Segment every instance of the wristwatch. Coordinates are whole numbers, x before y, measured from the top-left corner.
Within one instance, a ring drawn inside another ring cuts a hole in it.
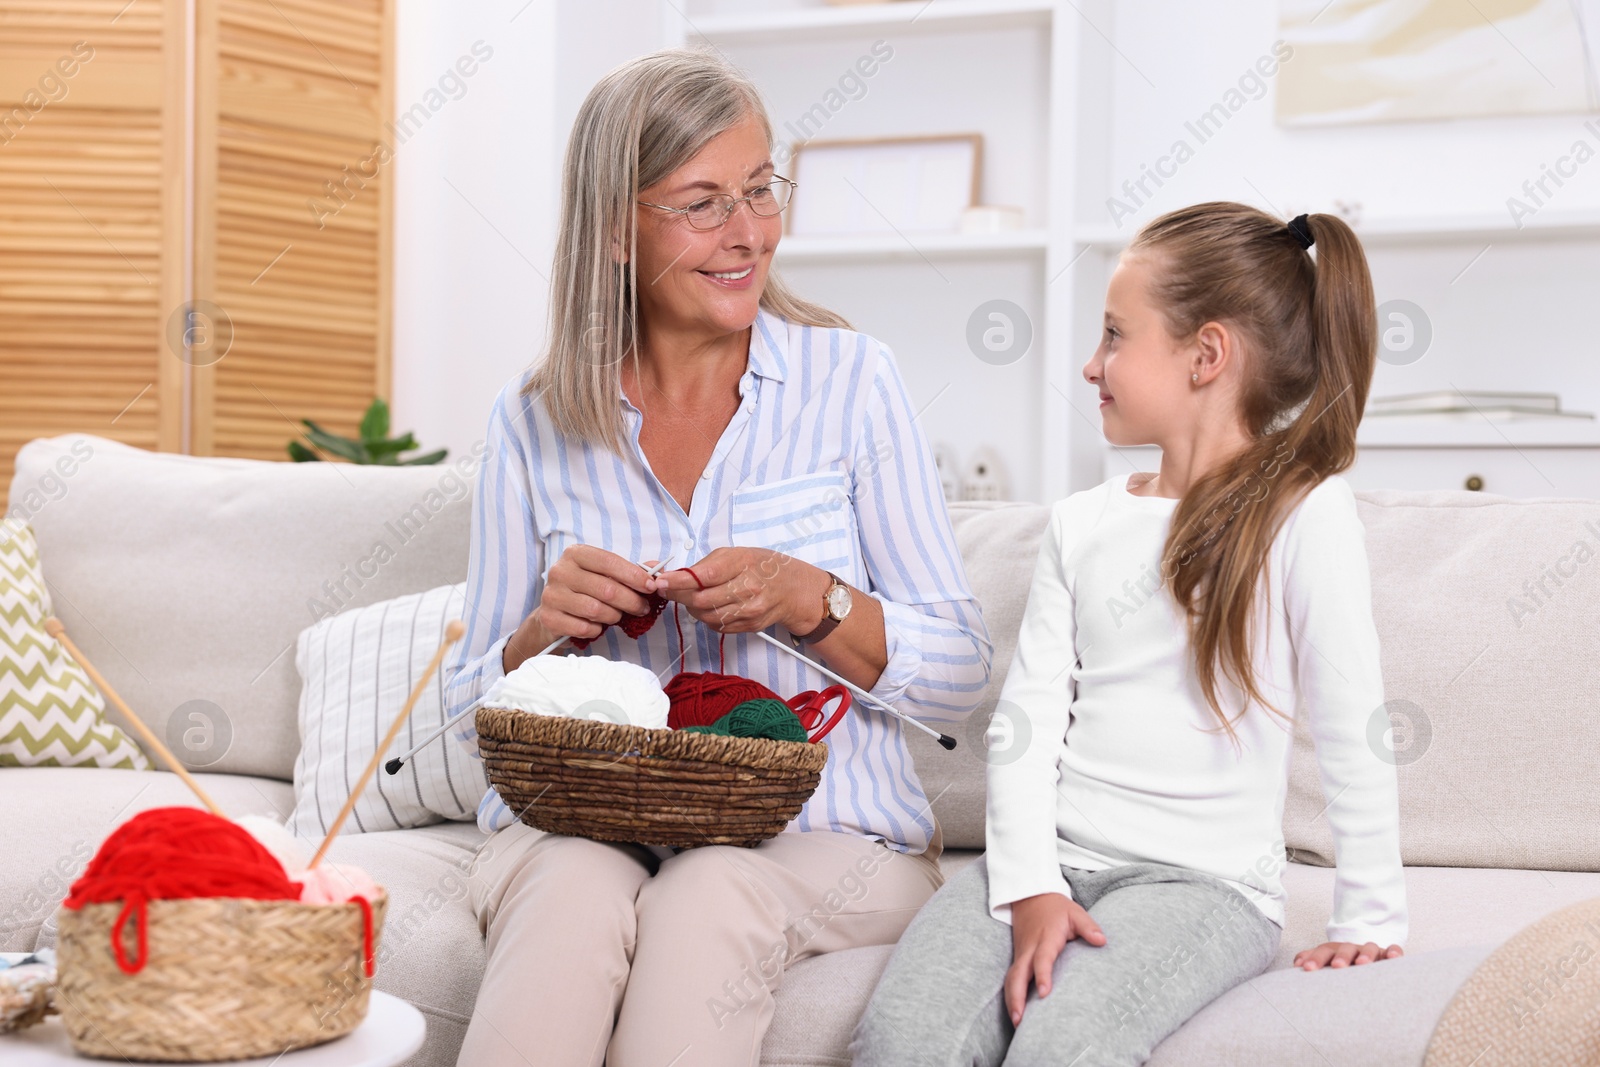
[[[792,642],[797,648],[801,641],[815,641],[825,637],[847,617],[851,609],[852,601],[850,588],[831,572],[827,572],[831,582],[823,595],[824,614],[821,623],[811,631],[802,635],[791,635]]]

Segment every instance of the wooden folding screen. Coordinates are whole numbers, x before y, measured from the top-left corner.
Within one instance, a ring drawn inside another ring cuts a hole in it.
[[[281,459],[303,416],[350,433],[373,396],[388,396],[393,38],[392,0],[0,0],[0,489],[9,484],[16,449],[32,437],[82,430],[151,449]]]

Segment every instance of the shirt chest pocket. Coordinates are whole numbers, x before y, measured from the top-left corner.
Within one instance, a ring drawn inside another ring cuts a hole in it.
[[[845,472],[828,470],[745,488],[733,494],[731,505],[732,526],[731,541],[733,545],[771,549],[815,565],[859,586],[861,579],[855,513]]]

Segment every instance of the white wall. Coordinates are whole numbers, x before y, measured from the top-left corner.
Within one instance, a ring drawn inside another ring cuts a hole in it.
[[[1286,213],[1330,209],[1335,198],[1362,201],[1367,217],[1499,213],[1509,222],[1504,202],[1581,136],[1596,137],[1582,127],[1588,116],[1570,115],[1351,125],[1313,129],[1279,127],[1275,122],[1272,93],[1234,112],[1219,135],[1205,143],[1140,213],[1136,222],[1188,203],[1221,197],[1267,206],[1266,197]],[[1278,39],[1277,0],[1242,0],[1227,4],[1188,4],[1167,0],[1118,0],[1110,32],[1122,57],[1114,63],[1112,156],[1106,186],[1113,189],[1167,152],[1176,138],[1189,136],[1183,125],[1215,103]],[[1588,173],[1580,172],[1549,206],[1551,211],[1600,208],[1600,161]],[[1103,191],[1085,190],[1084,220],[1109,225]],[[1524,63],[1513,40],[1505,42],[1507,61]],[[1525,40],[1521,52],[1535,51]]]
[[[502,385],[536,359],[545,333],[549,276],[556,232],[561,160],[569,127],[581,100],[602,73],[633,55],[659,47],[660,21],[655,0],[482,0],[460,5],[434,0],[400,0],[397,21],[397,111],[423,100],[445,72],[480,39],[494,54],[469,78],[459,99],[446,99],[416,134],[396,149],[394,412],[396,432],[414,431],[425,448],[449,447],[453,458],[464,457],[484,435],[491,403]]]
[[[438,86],[439,79],[479,41],[493,52],[465,82],[465,93],[445,100],[410,138],[395,148],[394,407],[395,432],[414,431],[424,448],[449,447],[453,459],[466,456],[485,431],[490,406],[500,386],[531,360],[544,329],[546,286],[555,223],[546,207],[555,201],[555,168],[550,158],[555,42],[553,8],[546,0],[487,0],[469,5],[442,4],[434,0],[400,0],[397,18],[397,111],[404,112]]]

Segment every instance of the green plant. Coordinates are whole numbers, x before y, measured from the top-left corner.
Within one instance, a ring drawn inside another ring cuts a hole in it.
[[[328,432],[310,419],[301,419],[306,428],[304,439],[317,450],[352,463],[382,465],[433,465],[445,460],[448,450],[443,449],[406,459],[399,458],[399,454],[420,447],[411,432],[395,438],[390,438],[390,414],[388,404],[381,398],[375,398],[363,416],[359,428],[360,439],[353,439]],[[291,440],[287,446],[290,457],[297,462],[320,461],[323,457],[297,440]]]

